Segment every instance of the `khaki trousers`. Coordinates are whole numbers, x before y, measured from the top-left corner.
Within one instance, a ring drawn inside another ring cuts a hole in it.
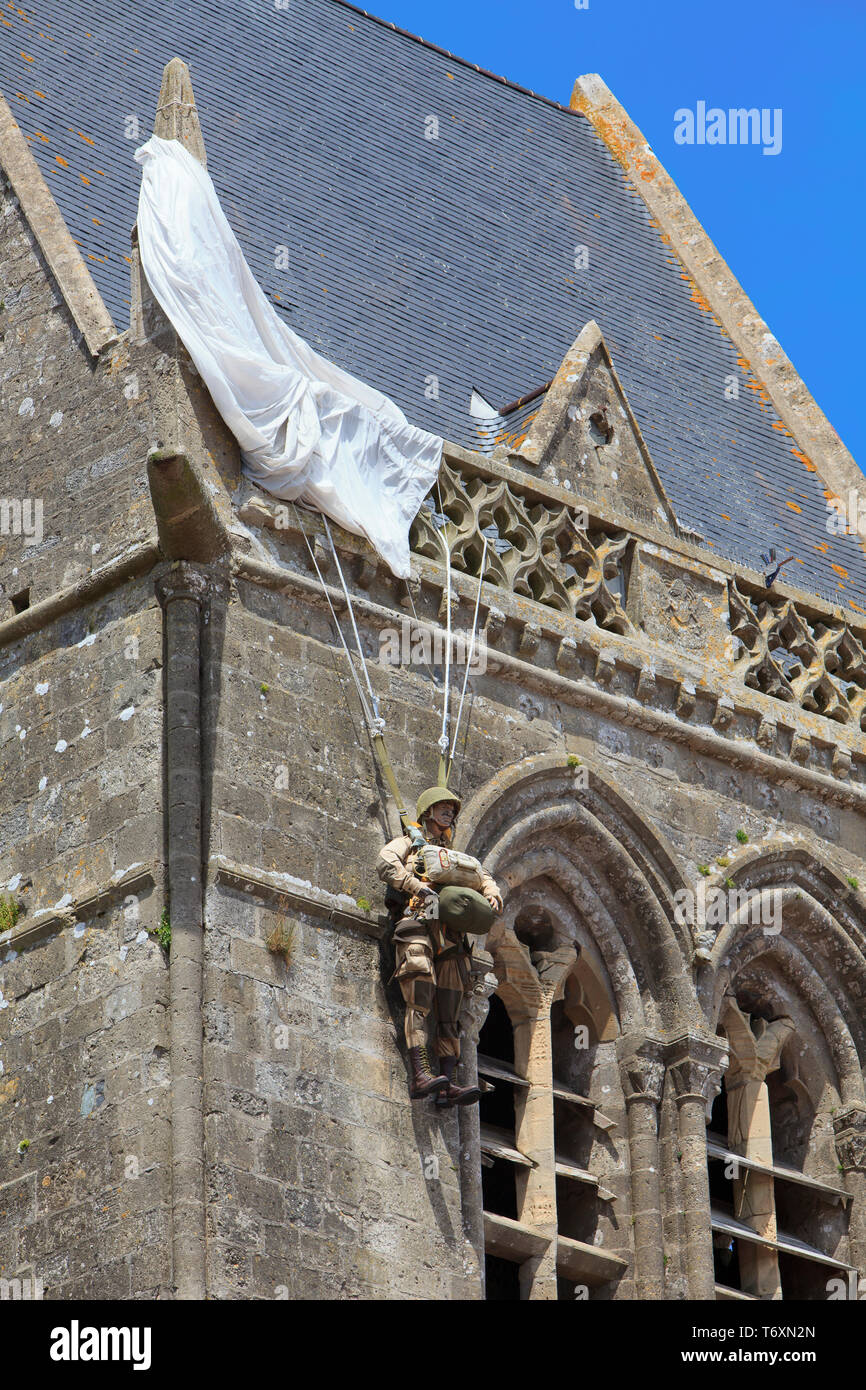
[[[437,921],[427,925],[412,917],[403,917],[394,931],[396,962],[395,977],[398,981],[406,1008],[404,1027],[407,1048],[427,1046],[441,1057],[460,1058],[459,1016],[464,997],[470,981],[470,973],[466,963],[462,937],[444,932],[444,948],[434,951],[434,941],[439,944],[440,927]]]

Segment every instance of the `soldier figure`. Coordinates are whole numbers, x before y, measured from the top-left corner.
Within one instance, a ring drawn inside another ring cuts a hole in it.
[[[405,1004],[405,1035],[412,1071],[410,1095],[413,1100],[435,1094],[438,1109],[477,1102],[482,1094],[479,1088],[457,1086],[454,1079],[460,1054],[458,1020],[463,999],[470,982],[471,947],[466,936],[484,934],[502,908],[502,899],[494,880],[473,857],[448,850],[461,804],[460,798],[446,787],[438,786],[421,793],[417,805],[418,824],[382,848],[377,865],[378,876],[400,896],[402,915],[394,930],[396,972]],[[432,1064],[429,1045],[433,1041],[439,1068]]]

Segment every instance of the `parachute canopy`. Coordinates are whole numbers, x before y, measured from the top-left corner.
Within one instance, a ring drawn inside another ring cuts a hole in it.
[[[410,576],[408,528],[438,474],[443,440],[409,424],[394,402],[314,352],[277,314],[256,281],[223,212],[211,178],[199,161],[179,142],[154,136],[134,153],[143,170],[138,213],[138,238],[142,267],[156,299],[178,333],[225,422],[239,442],[245,474],[277,498],[306,502],[350,531],[365,536],[399,578]]]

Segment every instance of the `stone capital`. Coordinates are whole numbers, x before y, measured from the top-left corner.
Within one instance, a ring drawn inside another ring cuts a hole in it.
[[[674,1087],[678,1107],[688,1100],[700,1101],[706,1108],[709,1115],[712,1104],[721,1087],[722,1077],[729,1064],[730,1056],[726,1042],[722,1039],[689,1032],[673,1040],[666,1046],[666,1062]]]
[[[628,1104],[638,1100],[648,1100],[658,1107],[661,1100],[665,1075],[664,1044],[660,1039],[627,1035],[618,1040],[617,1049],[624,1095]]]
[[[208,575],[187,562],[180,561],[175,563],[156,579],[155,587],[158,599],[163,608],[176,599],[186,599],[195,601],[200,605],[204,603],[211,590],[211,583]]]
[[[844,1171],[855,1170],[866,1173],[866,1109],[859,1107],[849,1107],[833,1116],[836,1148],[840,1164]]]

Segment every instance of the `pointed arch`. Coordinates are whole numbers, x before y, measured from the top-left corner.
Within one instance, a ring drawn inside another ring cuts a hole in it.
[[[761,904],[771,905],[771,910],[756,912],[743,907],[721,926],[699,986],[699,996],[711,1028],[717,1025],[724,994],[760,958],[786,989],[809,1009],[832,1057],[842,1096],[846,1103],[864,1104],[862,1067],[866,1054],[866,913],[845,880],[819,853],[804,845],[772,844],[736,856],[727,872],[737,891],[754,893]]]
[[[700,1016],[691,976],[693,942],[689,926],[676,920],[675,894],[687,886],[668,843],[614,784],[589,762],[572,767],[567,756],[561,753],[527,758],[502,770],[472,797],[461,812],[457,844],[477,855],[511,893],[535,881],[557,885],[592,935],[607,972],[623,1025],[639,1028],[676,1028],[697,1024]]]

